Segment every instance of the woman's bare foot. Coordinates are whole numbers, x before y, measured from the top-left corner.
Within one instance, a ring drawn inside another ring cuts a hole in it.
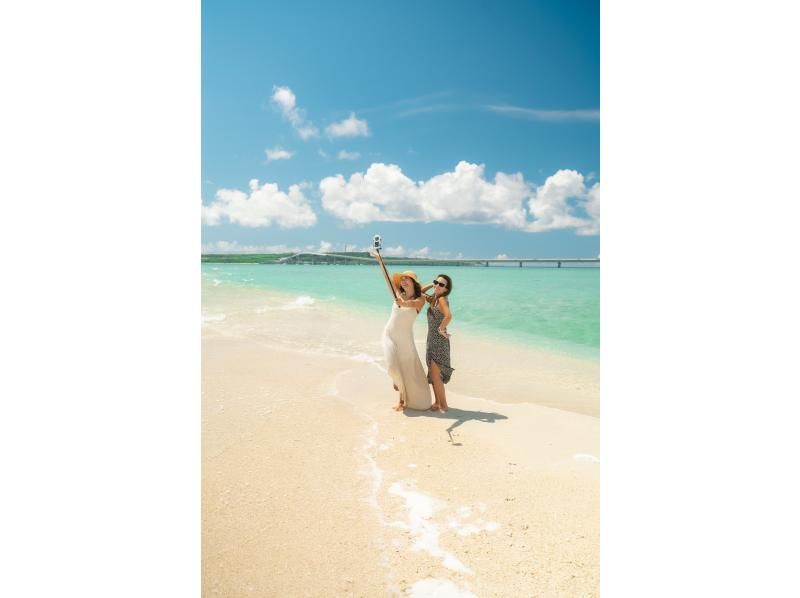
[[[398,412],[403,411],[404,409],[404,402],[402,401],[400,401],[393,409]]]

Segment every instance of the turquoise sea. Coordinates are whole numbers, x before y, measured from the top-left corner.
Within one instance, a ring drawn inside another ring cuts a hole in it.
[[[597,359],[599,355],[599,291],[600,269],[576,267],[551,268],[539,267],[427,267],[416,267],[415,271],[422,284],[427,283],[440,273],[447,273],[454,281],[450,301],[454,318],[449,330],[454,334],[464,333],[509,342],[520,343],[584,358]],[[202,276],[208,282],[266,289],[309,296],[320,302],[329,302],[352,308],[368,310],[378,314],[386,314],[391,301],[383,278],[377,265],[352,266],[340,265],[276,265],[203,263]]]

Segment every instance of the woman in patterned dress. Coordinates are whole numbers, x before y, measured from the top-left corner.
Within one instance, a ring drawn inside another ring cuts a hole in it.
[[[433,296],[423,295],[430,304],[427,312],[428,326],[428,332],[426,350],[426,360],[428,368],[428,381],[433,387],[435,401],[431,411],[447,412],[448,407],[444,385],[449,382],[453,371],[450,359],[450,344],[447,326],[452,319],[447,296],[452,292],[452,280],[448,275],[439,274],[432,283],[422,287],[423,293],[433,286],[434,292]]]

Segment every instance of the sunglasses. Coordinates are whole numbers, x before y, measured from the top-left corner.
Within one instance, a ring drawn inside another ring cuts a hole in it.
[[[433,285],[442,287],[443,288],[447,288],[447,284],[446,283],[442,283],[437,280],[435,280],[431,282],[433,282]]]

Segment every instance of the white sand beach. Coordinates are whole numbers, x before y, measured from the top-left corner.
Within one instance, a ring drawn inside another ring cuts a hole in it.
[[[202,581],[203,596],[494,596],[501,597],[595,596],[599,595],[599,373],[597,363],[459,336],[452,338],[454,374],[448,388],[449,413],[392,411],[397,397],[382,366],[379,337],[385,319],[296,296],[205,283],[203,290],[202,383]],[[416,332],[418,349],[424,357],[424,335]]]

